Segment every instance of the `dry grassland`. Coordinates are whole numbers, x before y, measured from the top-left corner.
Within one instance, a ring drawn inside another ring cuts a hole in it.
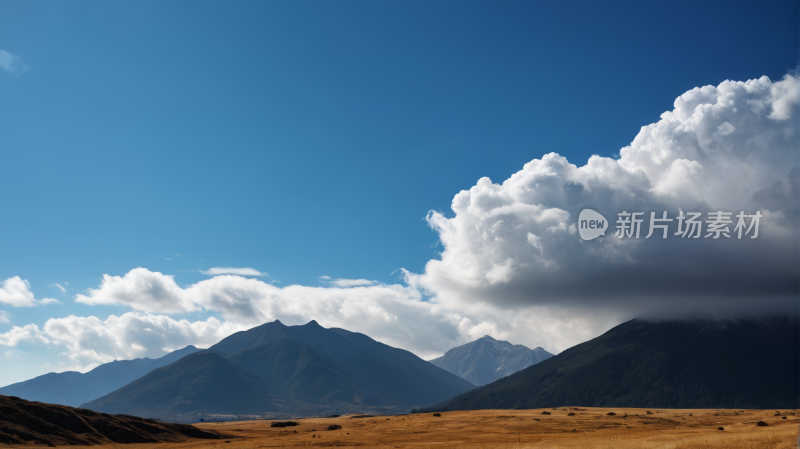
[[[584,448],[689,449],[712,448],[741,449],[796,449],[800,414],[793,410],[701,410],[649,409],[628,409],[602,408],[561,408],[528,410],[492,410],[461,412],[443,412],[440,417],[426,414],[356,418],[352,417],[295,419],[299,426],[282,428],[270,427],[271,421],[249,421],[197,424],[199,428],[216,430],[232,437],[224,440],[190,440],[178,443],[142,444],[124,445],[125,449],[256,449],[270,447],[299,447],[306,446],[367,448],[372,447],[419,449],[465,448],[470,449],[497,448]],[[341,430],[325,430],[331,425],[341,425]],[[757,421],[765,421],[769,426],[756,426]]]

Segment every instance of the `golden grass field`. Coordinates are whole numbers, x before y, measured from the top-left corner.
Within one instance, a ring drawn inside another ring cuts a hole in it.
[[[692,449],[699,448],[754,449],[768,448],[795,449],[800,425],[800,414],[793,410],[766,410],[648,409],[621,408],[561,408],[525,410],[491,410],[441,413],[441,417],[425,414],[355,418],[350,417],[294,419],[300,426],[273,429],[266,420],[197,424],[199,428],[216,430],[232,437],[222,440],[190,440],[179,443],[142,444],[124,445],[126,449],[254,449],[269,447],[371,447],[420,449],[471,448],[597,448]],[[342,426],[341,430],[326,430],[332,423]],[[766,427],[755,426],[758,421],[769,423]]]

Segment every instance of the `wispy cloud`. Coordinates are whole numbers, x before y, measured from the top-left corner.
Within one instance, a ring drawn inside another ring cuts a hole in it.
[[[8,313],[4,311],[0,311],[0,323],[10,323],[9,315]]]
[[[63,293],[67,292],[66,291],[65,287],[57,283],[52,283],[54,284],[50,284],[50,285],[59,289]]]
[[[372,285],[376,282],[370,280],[362,279],[337,279],[329,281],[332,285],[339,287],[346,287],[367,286]]]
[[[334,279],[326,275],[318,276],[318,279],[322,282],[330,284],[336,287],[346,287],[369,286],[377,283],[374,281],[363,279]]]
[[[4,50],[0,50],[0,66],[8,73],[14,76],[18,76],[30,69],[30,66],[25,63],[19,56],[10,53]]]
[[[225,275],[253,276],[268,276],[268,274],[259,271],[253,268],[247,267],[238,268],[234,267],[215,267],[205,271],[200,270],[202,273],[210,276]]]

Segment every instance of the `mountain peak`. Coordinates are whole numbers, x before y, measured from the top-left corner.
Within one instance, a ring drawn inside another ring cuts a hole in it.
[[[479,386],[485,385],[553,356],[542,349],[532,350],[522,345],[513,345],[507,341],[497,340],[489,335],[484,336],[469,343],[450,349],[442,357],[429,361],[434,365],[459,376],[472,383]]]
[[[278,325],[285,327],[285,325],[278,319],[277,319],[272,323]]]
[[[303,325],[304,327],[315,328],[322,328],[322,326],[318,324],[315,320],[311,320],[311,321],[304,325]]]

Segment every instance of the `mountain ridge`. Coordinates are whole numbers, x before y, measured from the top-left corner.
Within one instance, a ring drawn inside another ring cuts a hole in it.
[[[142,358],[127,360],[116,360],[98,366],[86,373],[82,373],[75,371],[68,371],[60,373],[49,373],[24,381],[16,383],[0,388],[0,395],[13,396],[32,401],[76,407],[84,403],[103,396],[118,389],[156,369],[170,364],[186,355],[199,351],[196,347],[190,345],[156,359]]]
[[[403,412],[415,407],[440,401],[474,388],[473,384],[425,361],[407,351],[380,343],[363,334],[336,328],[324,328],[314,321],[298,326],[287,326],[276,320],[229,336],[207,350],[191,354],[172,364],[153,371],[120,389],[82,405],[86,408],[107,413],[130,413],[142,416],[167,418],[171,415],[216,414],[311,413],[322,410],[331,413],[359,411]],[[224,385],[228,392],[219,396],[213,385]]]
[[[521,345],[514,345],[506,341],[496,340],[487,334],[479,339],[451,349],[441,357],[431,360],[431,363],[463,378],[478,386],[483,386],[554,356],[540,347],[531,349]]]
[[[620,324],[598,337],[570,348],[551,358],[495,382],[418,411],[472,410],[477,409],[514,409],[571,406],[602,407],[723,408],[796,408],[800,402],[800,318],[792,316],[765,319],[666,321],[651,321],[636,319]],[[742,363],[742,354],[748,354],[747,363]]]

